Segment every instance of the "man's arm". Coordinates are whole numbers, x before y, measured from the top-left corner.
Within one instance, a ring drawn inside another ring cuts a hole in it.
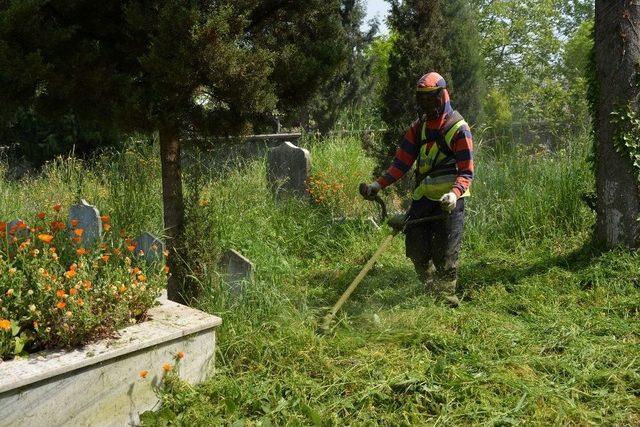
[[[412,124],[410,129],[406,132],[396,152],[394,160],[388,170],[376,180],[382,189],[394,183],[405,175],[410,170],[418,155],[419,148],[418,145],[418,135],[420,124],[418,120]]]
[[[473,147],[473,138],[469,127],[464,124],[456,133],[453,139],[452,148],[458,171],[456,180],[451,191],[458,197],[465,193],[471,184],[474,174]]]

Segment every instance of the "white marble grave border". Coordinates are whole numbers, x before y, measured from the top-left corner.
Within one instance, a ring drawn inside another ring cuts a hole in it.
[[[175,364],[174,355],[181,350],[186,356],[179,362],[178,373],[183,379],[191,383],[200,382],[213,372],[216,329],[223,322],[220,318],[161,298],[158,305],[149,310],[149,320],[120,330],[117,338],[101,340],[71,351],[47,351],[16,360],[0,362],[0,425],[38,425],[41,421],[48,425],[79,424],[88,425],[129,425],[138,423],[140,413],[153,408],[158,402],[154,389],[162,377],[162,365],[166,363]],[[147,378],[139,378],[140,370],[149,370]]]

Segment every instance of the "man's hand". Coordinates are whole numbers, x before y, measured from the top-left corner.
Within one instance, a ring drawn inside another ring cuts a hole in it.
[[[375,197],[380,190],[381,188],[380,184],[376,181],[374,181],[374,182],[368,185],[361,183],[359,189],[361,195],[366,199],[370,199]]]
[[[448,192],[440,198],[440,202],[443,210],[449,213],[450,213],[455,209],[457,201],[458,198],[457,198],[456,194],[452,192]]]

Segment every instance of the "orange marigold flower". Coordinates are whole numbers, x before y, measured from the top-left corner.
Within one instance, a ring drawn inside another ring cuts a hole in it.
[[[109,223],[110,221],[110,217],[107,215],[102,215],[100,218],[103,223]]]
[[[76,250],[76,253],[80,256],[85,255],[89,252],[86,249],[81,247]]]
[[[84,302],[82,298],[78,298],[77,300],[77,304],[80,306],[83,306],[84,304]]]
[[[168,274],[170,270],[168,265],[166,265],[163,269],[164,273],[167,274]]]
[[[11,323],[9,320],[5,319],[0,319],[0,329],[7,331],[9,331],[11,328]]]
[[[66,292],[65,291],[60,289],[56,291],[56,296],[59,298],[64,298],[66,296]]]
[[[71,226],[73,227],[77,227],[78,223],[79,225],[79,220],[75,219],[71,219],[70,222]]]
[[[80,228],[78,228],[74,230],[74,234],[79,237],[81,237],[83,235],[84,231],[84,229]]]
[[[64,275],[67,279],[71,279],[72,278],[76,275],[76,271],[74,270],[69,270],[64,273]]]
[[[137,267],[135,267],[131,270],[132,274],[136,274],[140,273],[140,269]]]
[[[111,227],[111,225],[107,223],[106,222],[103,226],[104,231],[110,231]]]
[[[126,292],[127,289],[125,285],[121,285],[118,290],[119,290],[120,293],[122,293]]]
[[[149,372],[147,371],[149,370],[143,370],[139,372],[139,376],[144,379],[145,378],[146,378]]]
[[[54,236],[47,234],[40,234],[36,237],[38,237],[38,239],[47,244],[50,244],[54,237]]]
[[[176,358],[179,360],[183,359],[185,357],[185,353],[183,351],[179,351],[176,355]]]
[[[128,245],[127,248],[128,251],[133,252],[135,250],[136,246],[134,245]]]
[[[142,274],[141,274],[137,276],[137,279],[142,282],[146,281],[146,276]]]
[[[73,271],[77,270],[78,267],[76,263],[73,263],[69,268],[69,270]]]
[[[117,248],[116,249],[115,247],[114,252],[116,255],[120,255],[121,254],[121,250]]]
[[[66,303],[63,301],[59,301],[56,305],[57,308],[60,309],[64,309],[66,307]]]
[[[57,231],[64,230],[66,227],[65,223],[61,221],[52,221],[50,224],[52,231]]]
[[[83,240],[79,237],[74,237],[71,239],[74,243],[78,244]]]
[[[164,363],[162,367],[165,372],[168,372],[172,370],[173,368],[171,364],[167,363]]]
[[[79,291],[75,288],[71,288],[69,291],[69,294],[72,296],[76,295],[78,292]]]
[[[110,255],[106,254],[105,254],[101,256],[101,258],[105,263],[109,261]]]
[[[92,288],[92,283],[88,280],[84,280],[83,279],[82,284],[85,290],[88,290]]]
[[[0,231],[5,231],[7,226],[7,223],[5,222],[0,221]]]
[[[37,217],[41,220],[43,220],[46,216],[47,215],[43,212],[41,212],[37,214]]]
[[[60,211],[62,207],[63,206],[59,203],[57,203],[53,205],[52,209],[56,212],[60,212]]]
[[[27,226],[25,222],[24,221],[20,221],[17,225],[18,229],[22,230],[26,228]]]

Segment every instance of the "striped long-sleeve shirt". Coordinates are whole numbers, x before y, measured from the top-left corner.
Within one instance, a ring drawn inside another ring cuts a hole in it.
[[[378,183],[384,188],[392,184],[404,176],[411,168],[417,158],[422,143],[426,143],[428,153],[438,137],[442,136],[442,131],[448,116],[452,111],[450,107],[439,119],[427,122],[426,141],[420,141],[421,127],[421,122],[417,119],[405,134],[397,150],[392,164],[384,174],[377,179]],[[451,191],[459,197],[466,192],[472,182],[474,173],[473,152],[473,138],[469,127],[465,125],[460,127],[453,137],[451,146],[456,163],[457,171],[457,177]]]

